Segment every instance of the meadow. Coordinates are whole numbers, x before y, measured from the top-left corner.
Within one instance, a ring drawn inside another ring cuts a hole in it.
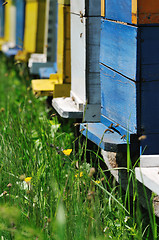
[[[1,66],[0,69],[0,234],[1,240],[8,240],[13,239],[18,240],[29,239],[82,240],[87,239],[91,240],[114,239],[158,239],[157,225],[157,221],[153,212],[152,203],[148,203],[148,210],[143,209],[138,200],[137,185],[134,174],[134,169],[130,168],[128,172],[128,183],[132,180],[134,193],[132,198],[129,193],[129,184],[126,193],[122,190],[120,185],[115,181],[107,169],[100,154],[100,149],[93,147],[90,148],[88,142],[81,135],[75,136],[75,127],[72,120],[66,121],[58,117],[52,108],[48,105],[46,97],[35,98],[32,93],[30,86],[30,78],[25,64],[10,62],[1,54],[0,59]]]

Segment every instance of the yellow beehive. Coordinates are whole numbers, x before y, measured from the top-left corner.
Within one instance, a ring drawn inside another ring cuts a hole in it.
[[[0,38],[0,51],[1,49],[1,48],[4,43],[9,41],[10,39],[10,9],[12,2],[13,1],[8,1],[8,5],[7,3],[4,7],[5,9],[5,13],[4,28],[4,37],[2,38]]]
[[[71,81],[71,64],[70,43],[70,6],[64,4],[58,3],[58,27],[57,48],[57,71],[59,71],[55,74],[50,74],[50,79],[46,79],[32,80],[32,87],[34,94],[39,95],[45,95],[47,96],[52,95],[55,97],[68,96],[70,95]]]
[[[45,26],[45,16],[46,0],[26,0],[25,16],[25,20],[24,39],[24,49],[23,51],[19,51],[17,55],[15,57],[16,60],[27,61],[28,61],[29,55],[32,53],[43,53],[44,44]]]

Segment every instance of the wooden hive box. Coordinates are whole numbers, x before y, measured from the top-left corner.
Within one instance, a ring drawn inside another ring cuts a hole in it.
[[[11,48],[6,49],[5,54],[8,57],[15,56],[19,50],[23,48],[24,32],[25,16],[25,1],[23,0],[15,0],[16,14],[16,21],[15,38],[15,46]]]
[[[4,1],[0,0],[0,38],[4,37],[4,7],[2,6],[3,2]]]
[[[159,2],[156,0],[106,0],[102,0],[102,14],[105,18],[122,22],[133,24],[158,24],[159,22]]]
[[[100,2],[96,0],[90,1],[84,1],[86,0],[78,1],[71,1],[71,89],[70,98],[53,99],[53,105],[54,107],[62,117],[69,118],[82,118],[84,112],[85,118],[89,121],[99,121],[100,111],[100,80],[99,71],[100,73],[99,64],[100,28],[101,15],[100,17]]]
[[[30,73],[34,75],[40,75],[41,78],[49,78],[50,74],[48,75],[45,73],[48,72],[48,68],[51,73],[53,73],[57,72],[57,0],[47,0],[46,12],[45,27],[45,31],[44,50],[44,54],[43,52],[44,57],[41,58],[40,53],[38,58],[38,54],[32,54],[29,60],[28,65],[30,69]]]
[[[137,138],[141,135],[146,135],[146,139],[140,142],[141,152],[146,147],[144,154],[157,154],[159,150],[159,128],[158,124],[159,120],[159,115],[158,111],[159,107],[159,44],[159,26],[144,26],[138,27],[107,20],[102,20],[101,30],[102,28],[101,41],[100,61],[101,85],[101,126],[101,135],[97,134],[96,129],[96,125],[91,126],[91,138],[99,144],[100,140],[104,149],[107,150],[109,144],[109,151],[112,139],[116,142],[118,136],[119,141],[117,145],[127,145],[126,138],[128,132],[138,144]],[[89,134],[89,124],[86,126],[81,125],[84,129],[83,134]],[[111,129],[111,124],[113,124]]]
[[[24,40],[23,51],[19,51],[15,57],[16,60],[24,61],[28,61],[29,55],[32,53],[43,53],[44,44],[45,26],[45,16],[46,0],[26,0],[25,13],[25,21],[24,36]]]
[[[16,8],[14,4],[13,5],[13,1],[8,1],[10,2],[5,5],[6,6],[2,6],[5,8],[5,24],[4,37],[4,41],[2,40],[1,48],[4,53],[10,47],[14,47],[15,45],[15,37],[16,21]]]
[[[59,1],[58,6],[58,23],[57,44],[57,73],[51,73],[49,79],[40,79],[32,80],[32,87],[33,91],[37,96],[42,95],[58,97],[64,96],[68,96],[70,92],[71,72],[71,65],[70,56],[71,58],[70,49],[70,6],[66,0],[67,4],[63,4],[63,2]]]

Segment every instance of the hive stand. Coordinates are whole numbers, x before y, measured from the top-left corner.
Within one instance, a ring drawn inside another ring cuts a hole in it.
[[[138,19],[137,25],[134,25],[134,16],[133,12],[124,10],[119,5],[127,6],[131,5],[131,0],[121,1],[114,0],[112,1],[106,0],[106,13],[102,8],[102,14],[104,11],[104,17],[101,22],[100,66],[101,94],[101,118],[100,123],[95,123],[81,124],[80,128],[82,133],[106,151],[117,152],[124,152],[129,141],[132,151],[136,151],[140,148],[140,153],[147,154],[158,154],[159,150],[159,128],[158,124],[159,120],[159,97],[158,93],[159,89],[159,47],[158,43],[159,39],[159,19],[155,16],[159,15],[159,4],[156,5],[154,17],[152,17],[153,21],[149,22],[149,18],[146,17],[147,13],[143,15],[141,11],[140,5],[143,1],[139,0],[137,5]],[[148,1],[144,1],[145,5],[150,10],[149,15],[153,16],[151,3]],[[112,15],[108,15],[108,9],[111,11]],[[111,20],[106,18],[111,18]]]
[[[10,20],[11,16],[10,15],[10,11],[12,3],[13,2],[9,1],[8,4],[4,5],[6,6],[1,6],[3,7],[3,11],[2,11],[4,14],[4,34],[0,39],[0,50],[2,50],[2,45],[5,43],[10,41],[10,25],[11,21]],[[2,18],[2,23],[3,21],[3,15],[1,16]]]
[[[41,95],[59,97],[64,96],[68,96],[70,91],[70,84],[71,78],[70,63],[71,65],[70,58],[70,8],[69,1],[64,1],[60,0],[58,3],[58,29],[57,50],[57,73],[55,74],[51,74],[49,79],[33,80],[32,81],[32,87],[33,91],[37,96]]]
[[[29,60],[28,65],[30,69],[30,73],[34,75],[39,75],[39,69],[42,68],[40,76],[43,76],[40,78],[49,78],[49,77],[51,73],[53,73],[57,72],[56,60],[57,46],[57,0],[47,0],[46,14],[45,25],[45,33],[44,50],[44,54],[31,54],[31,56]],[[50,74],[46,74],[48,67],[50,71]]]
[[[69,98],[53,98],[53,106],[60,115],[65,118],[83,118],[87,121],[100,121],[100,91],[99,60],[100,38],[100,23],[101,19],[100,12],[100,1],[96,0],[90,1],[83,0],[79,1],[75,0],[71,2],[71,90]]]
[[[15,35],[16,33],[15,40],[15,46],[13,47],[12,48],[7,45],[6,44],[5,48],[3,44],[3,49],[2,49],[4,53],[7,57],[12,57],[16,55],[19,50],[23,48],[24,29],[25,15],[25,1],[23,0],[15,0],[16,16],[16,24]],[[14,16],[12,15],[11,15],[12,17]],[[12,30],[13,32],[13,27]]]
[[[31,53],[43,53],[45,29],[45,16],[46,0],[26,0],[25,13],[25,22],[24,35],[24,39],[23,50],[18,52],[15,56],[15,60],[25,62],[27,62]]]

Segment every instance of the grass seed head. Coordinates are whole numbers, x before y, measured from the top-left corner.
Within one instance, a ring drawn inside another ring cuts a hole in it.
[[[95,172],[95,168],[91,168],[89,173],[89,177],[92,177],[93,176]]]

